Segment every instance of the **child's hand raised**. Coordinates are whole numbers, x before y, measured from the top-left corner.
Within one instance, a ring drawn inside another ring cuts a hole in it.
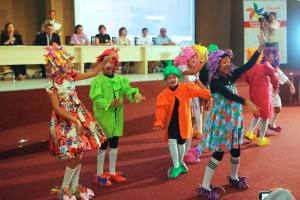
[[[146,99],[146,97],[145,97],[140,94],[134,94],[134,96],[133,96],[136,102],[137,101],[138,102]]]
[[[111,108],[115,109],[121,102],[122,101],[118,98],[117,98],[113,100],[111,104]]]

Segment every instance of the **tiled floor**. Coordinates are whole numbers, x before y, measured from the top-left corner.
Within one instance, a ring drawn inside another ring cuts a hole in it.
[[[29,79],[31,80],[17,81],[0,81],[0,92],[9,91],[27,90],[38,89],[44,88],[46,83],[47,79]],[[137,74],[133,74],[123,75],[126,76],[132,82],[150,81],[157,80],[161,80],[162,78],[162,74],[160,73],[152,73],[154,74],[143,75]],[[86,80],[79,81],[78,80],[77,85],[89,85],[92,79],[88,79]]]

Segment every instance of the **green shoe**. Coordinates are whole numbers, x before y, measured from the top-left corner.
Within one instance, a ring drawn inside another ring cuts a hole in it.
[[[181,173],[187,173],[188,172],[188,168],[186,164],[184,162],[180,162],[180,165]]]
[[[176,168],[172,167],[173,168],[170,168],[168,172],[168,176],[170,179],[174,179],[178,177],[181,173],[182,171],[181,172],[181,167]]]

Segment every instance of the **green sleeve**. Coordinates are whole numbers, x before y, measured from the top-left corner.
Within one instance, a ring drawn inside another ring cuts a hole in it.
[[[101,85],[101,81],[98,79],[96,78],[92,80],[90,90],[89,96],[93,103],[94,104],[102,108],[106,111],[110,108],[111,102],[107,99],[104,96],[103,91]]]
[[[122,83],[122,92],[127,95],[128,98],[131,103],[140,103],[141,101],[136,102],[133,96],[135,94],[140,94],[138,88],[132,88],[130,85],[130,81],[125,77],[121,77]]]

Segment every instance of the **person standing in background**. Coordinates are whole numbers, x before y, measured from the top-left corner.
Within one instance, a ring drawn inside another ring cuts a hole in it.
[[[88,38],[86,34],[84,34],[83,30],[83,26],[79,24],[80,25],[76,25],[75,28],[74,32],[71,37],[70,42],[71,45],[90,45],[89,39]]]
[[[48,13],[48,19],[44,20],[46,21],[41,25],[41,32],[45,32],[46,31],[45,28],[47,24],[52,24],[54,28],[54,32],[58,34],[59,36],[60,34],[60,33],[62,25],[55,20],[56,15],[56,11],[54,10],[50,10]]]
[[[99,34],[98,33],[95,37],[95,44],[98,45],[112,45],[112,43],[110,35],[106,33],[106,28],[105,26],[101,24],[98,28]]]
[[[267,16],[267,20],[266,27],[268,31],[266,47],[273,47],[277,49],[279,49],[279,41],[278,30],[280,27],[280,22],[278,22],[276,18],[276,13],[274,12],[272,12]]]
[[[23,42],[22,37],[15,29],[13,24],[11,23],[6,23],[4,29],[1,33],[1,45],[6,45],[4,46],[11,45],[23,45]],[[12,68],[15,76],[17,80],[24,80],[26,75],[26,66],[24,65],[13,65]]]

